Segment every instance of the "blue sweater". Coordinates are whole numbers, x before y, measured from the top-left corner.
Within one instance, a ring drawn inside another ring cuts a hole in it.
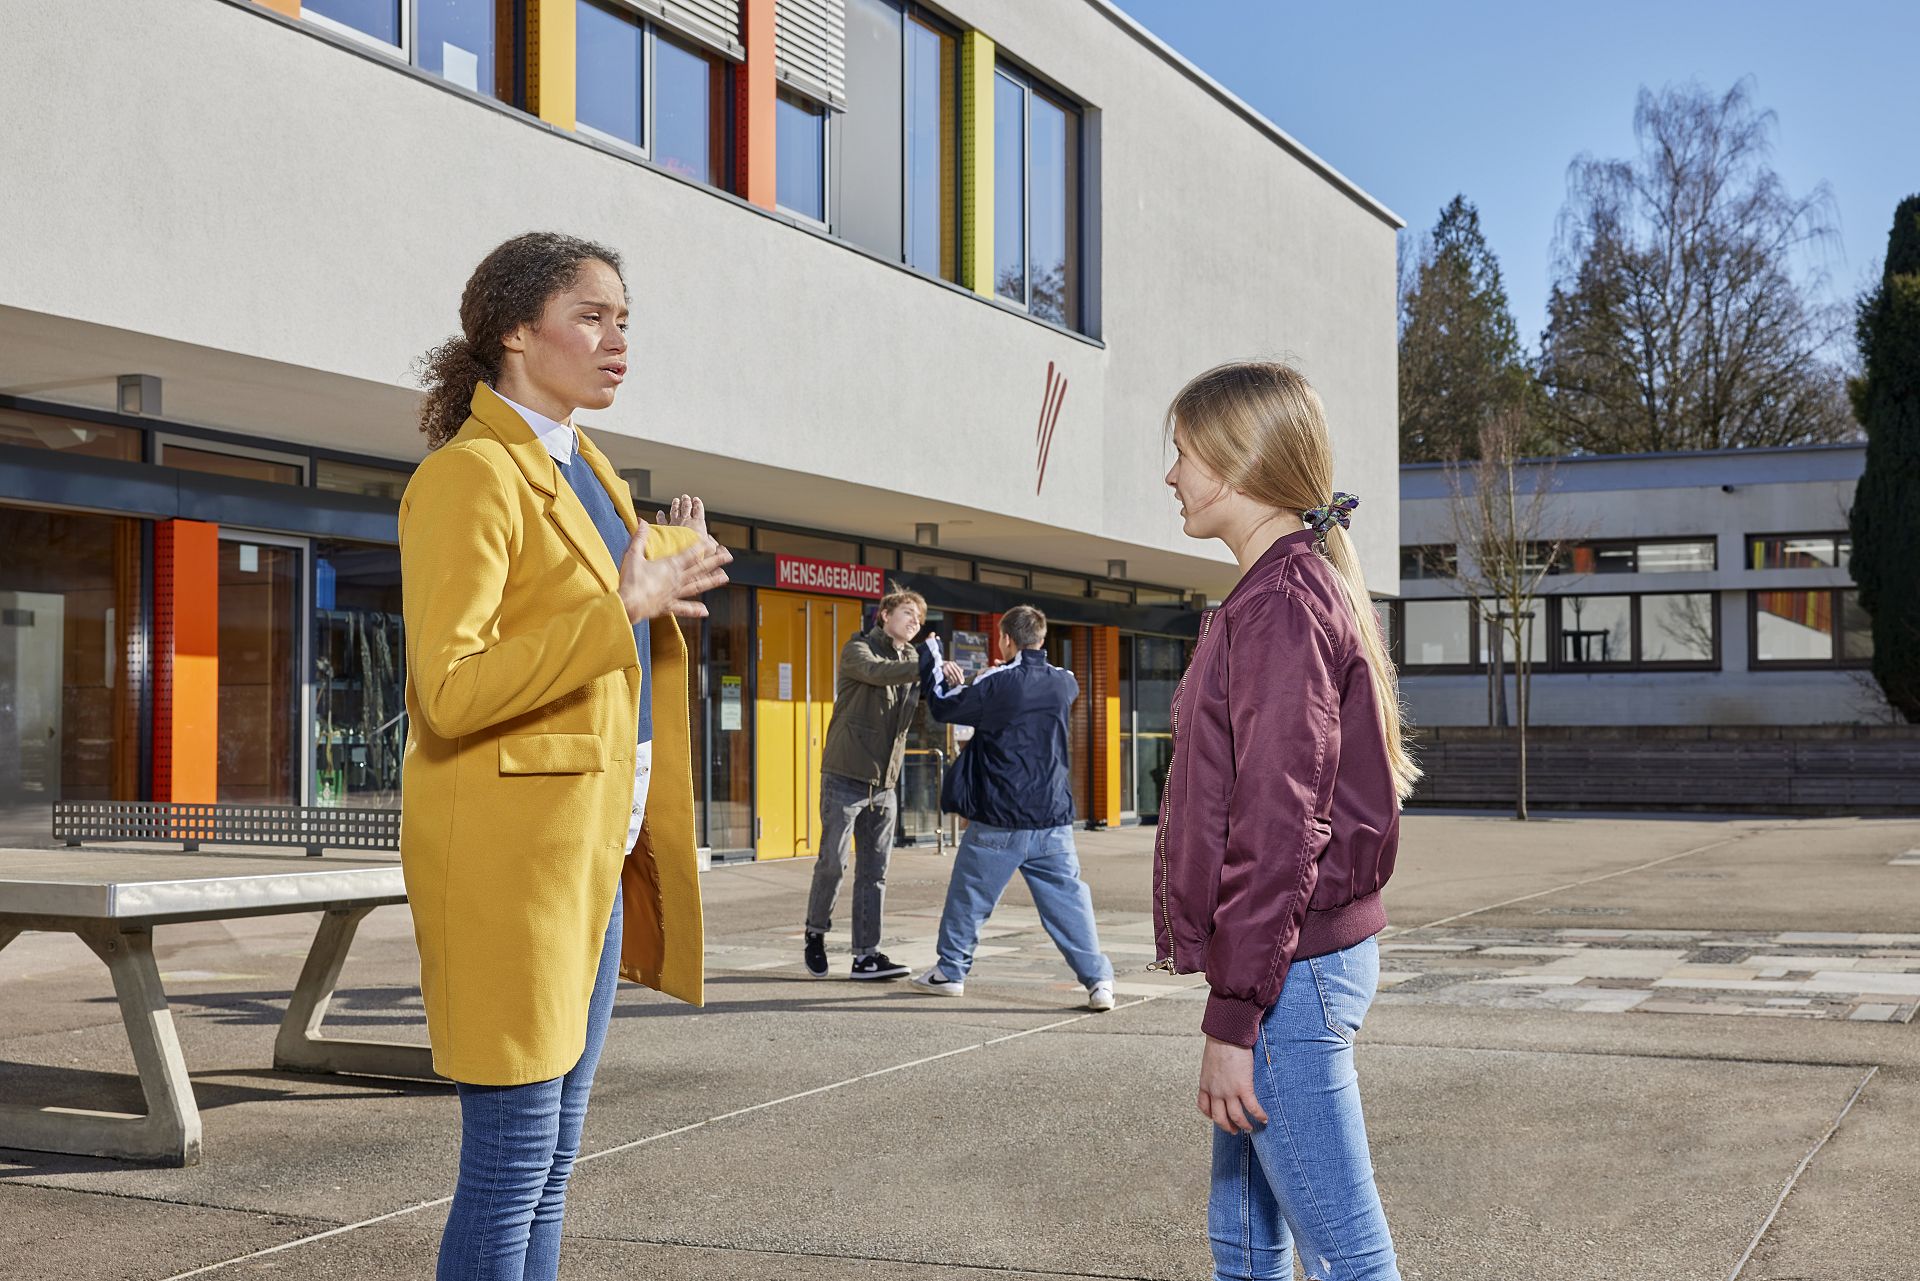
[[[580,455],[577,448],[571,463],[557,463],[558,468],[580,500],[606,544],[616,566],[621,563],[632,537],[611,498],[590,465]],[[652,683],[649,623],[645,620],[634,625],[634,636],[641,675],[641,691],[638,712],[638,743],[649,743],[652,737],[651,710],[651,687]]]

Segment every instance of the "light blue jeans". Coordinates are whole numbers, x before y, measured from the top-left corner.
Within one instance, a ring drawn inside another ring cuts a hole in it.
[[[623,930],[621,894],[616,892],[588,1013],[585,1049],[576,1066],[561,1078],[515,1086],[457,1085],[463,1125],[458,1181],[439,1256],[436,1281],[555,1281],[558,1275],[566,1187],[579,1150],[588,1100],[613,1008]]]
[[[1090,890],[1082,880],[1070,826],[1018,831],[974,822],[965,829],[954,863],[938,933],[938,969],[948,980],[963,980],[970,969],[980,930],[1016,871],[1024,876],[1042,923],[1083,986],[1113,979],[1112,962],[1100,951]]]
[[[1293,962],[1278,1001],[1263,1019],[1254,1051],[1255,1092],[1270,1120],[1250,1135],[1227,1136],[1215,1129],[1208,1224],[1217,1281],[1292,1281],[1294,1249],[1299,1249],[1304,1275],[1314,1281],[1398,1281],[1400,1274],[1373,1175],[1354,1062],[1353,1041],[1373,999],[1380,975],[1377,941],[1369,939],[1337,953]]]

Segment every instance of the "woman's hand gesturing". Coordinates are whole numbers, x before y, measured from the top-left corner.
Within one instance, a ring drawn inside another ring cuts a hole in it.
[[[665,615],[692,618],[706,617],[708,610],[697,598],[729,581],[723,567],[732,560],[731,553],[705,534],[691,547],[661,560],[648,560],[644,550],[647,526],[643,520],[631,541],[621,563],[618,593],[631,623]]]
[[[670,511],[656,511],[656,523],[673,525],[693,529],[703,537],[708,536],[705,508],[702,498],[682,494],[671,501]]]

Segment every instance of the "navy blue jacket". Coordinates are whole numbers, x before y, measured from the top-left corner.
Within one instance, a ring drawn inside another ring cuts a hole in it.
[[[1078,681],[1070,671],[1049,665],[1042,650],[1022,650],[1016,659],[983,672],[971,685],[949,690],[940,677],[938,638],[921,649],[921,677],[926,706],[936,721],[972,726],[975,732],[947,773],[941,796],[941,809],[978,822],[1009,829],[1036,830],[1073,824],[1074,806],[1069,767],[1069,709],[1079,693]]]

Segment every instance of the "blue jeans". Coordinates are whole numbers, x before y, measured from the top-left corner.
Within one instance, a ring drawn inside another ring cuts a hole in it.
[[[1217,1281],[1292,1281],[1294,1248],[1298,1247],[1305,1276],[1316,1281],[1399,1281],[1396,1258],[1373,1177],[1353,1054],[1353,1042],[1376,992],[1379,970],[1378,943],[1371,938],[1337,953],[1293,962],[1278,1001],[1263,1019],[1254,1051],[1255,1092],[1270,1120],[1252,1134],[1228,1136],[1215,1129],[1208,1225]]]
[[[621,894],[617,891],[588,1011],[585,1048],[575,1067],[561,1078],[515,1086],[457,1085],[463,1121],[459,1176],[439,1255],[437,1281],[554,1281],[558,1274],[565,1191],[578,1152],[589,1093],[612,1013],[623,930]]]
[[[1111,960],[1100,952],[1090,891],[1081,878],[1070,826],[1018,831],[975,822],[968,825],[957,851],[938,932],[938,969],[948,979],[961,980],[969,973],[979,932],[1016,870],[1024,876],[1041,921],[1083,986],[1113,979]]]

